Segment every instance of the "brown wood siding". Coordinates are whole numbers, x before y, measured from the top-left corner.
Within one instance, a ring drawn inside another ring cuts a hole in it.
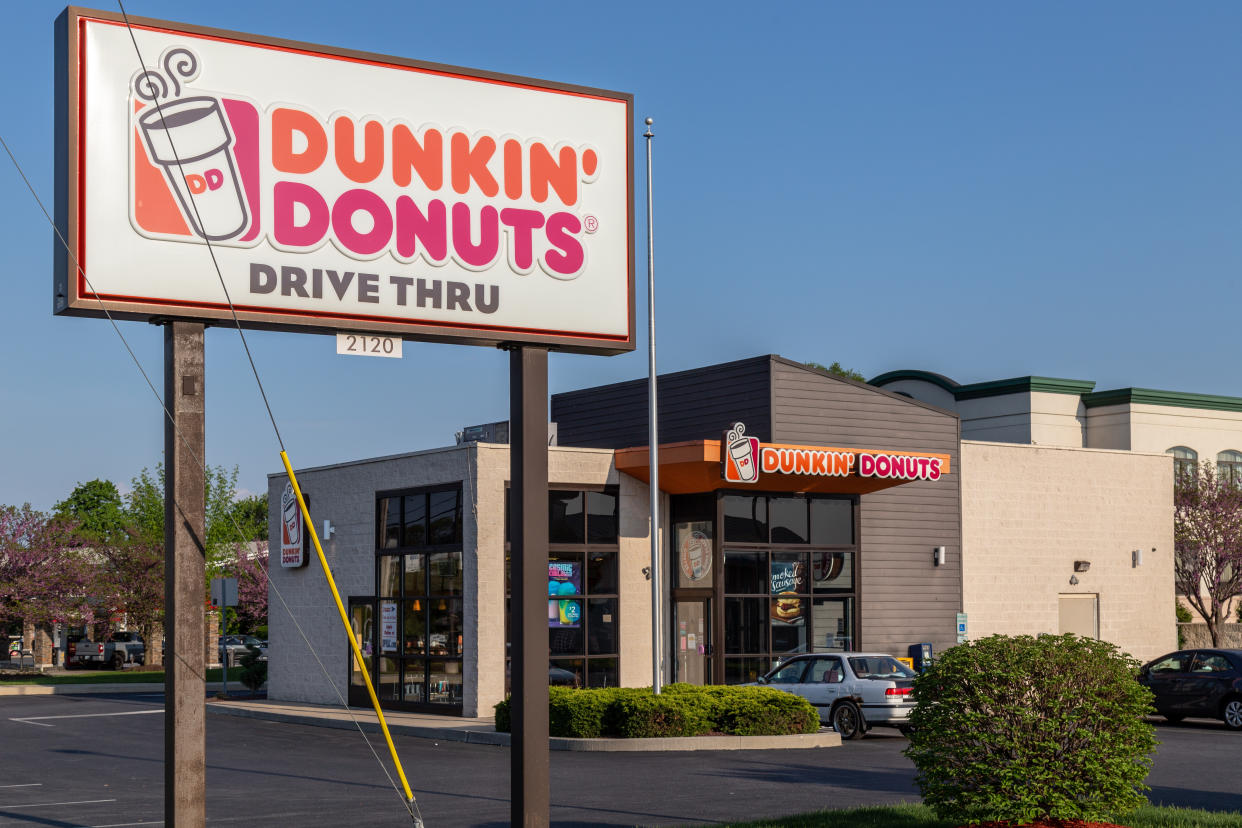
[[[739,420],[746,424],[748,433],[770,441],[770,356],[761,357],[659,376],[658,387],[659,442],[666,443],[703,439],[720,439],[724,430]],[[648,443],[648,383],[642,379],[553,395],[551,399],[551,419],[557,424],[559,445],[616,448],[644,446]]]
[[[838,379],[781,358],[772,358],[772,442],[950,454],[952,472],[937,481],[916,481],[861,497],[860,594],[861,614],[860,647],[905,656],[909,645],[930,640],[938,653],[956,643],[956,614],[961,608],[960,424],[955,414],[859,383]],[[946,546],[946,564],[936,568],[932,563],[933,547]]]

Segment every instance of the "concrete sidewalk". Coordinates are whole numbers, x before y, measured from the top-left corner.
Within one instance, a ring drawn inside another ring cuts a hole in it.
[[[836,747],[842,743],[839,734],[822,728],[817,734],[778,736],[715,736],[630,739],[599,738],[595,739],[549,738],[549,748],[554,750],[605,752],[794,749]],[[209,700],[207,710],[220,714],[313,726],[380,732],[378,720],[373,710],[297,703],[265,700]],[[510,734],[496,732],[493,718],[466,718],[393,711],[384,711],[390,733],[442,741],[454,741],[501,746],[510,745]]]

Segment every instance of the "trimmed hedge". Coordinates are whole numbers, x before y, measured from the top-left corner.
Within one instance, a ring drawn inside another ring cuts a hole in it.
[[[693,736],[715,733],[734,735],[781,735],[817,732],[820,726],[818,713],[806,699],[772,688],[713,686],[703,687],[685,684],[667,685],[658,697],[648,688],[573,689],[560,687],[549,688],[549,732],[554,737],[593,738],[597,737],[646,738],[668,736]],[[510,701],[506,699],[495,706],[497,732],[511,732]]]

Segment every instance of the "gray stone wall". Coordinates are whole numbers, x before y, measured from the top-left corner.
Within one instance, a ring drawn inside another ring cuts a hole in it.
[[[1202,623],[1177,623],[1181,648],[1200,648],[1213,647],[1207,625]],[[1227,623],[1222,625],[1220,632],[1220,648],[1236,649],[1242,648],[1242,624],[1236,623]]]

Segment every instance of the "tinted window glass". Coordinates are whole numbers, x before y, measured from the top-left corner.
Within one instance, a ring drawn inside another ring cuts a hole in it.
[[[724,554],[725,558],[725,589],[726,593],[745,594],[767,594],[769,587],[768,556],[766,552],[754,551],[743,551],[726,549]]]
[[[1232,671],[1232,666],[1226,657],[1222,655],[1209,653],[1198,653],[1195,658],[1190,672],[1197,673],[1226,673]]]
[[[839,658],[827,658],[821,657],[814,660],[806,679],[807,683],[838,683],[843,681],[844,673]]]
[[[809,539],[807,501],[802,497],[773,497],[768,499],[771,543],[806,543]]]
[[[725,602],[725,653],[768,653],[768,598],[732,598],[726,597]]]
[[[418,494],[404,497],[404,531],[403,546],[421,546],[427,542],[426,512],[426,494]]]
[[[617,593],[617,554],[615,550],[599,550],[588,553],[588,590],[593,593]]]
[[[820,593],[851,592],[853,588],[853,551],[838,551],[818,550],[811,552],[811,578],[814,591]]]
[[[616,658],[611,659],[591,659],[588,664],[588,686],[595,688],[618,687],[618,664]]]
[[[404,588],[406,596],[419,596],[426,592],[425,556],[421,554],[404,555]]]
[[[617,511],[617,495],[613,492],[586,492],[588,543],[616,543],[618,538]]]
[[[457,491],[431,492],[429,499],[430,544],[446,544],[460,542],[461,538],[459,514],[459,500]]]
[[[741,543],[768,543],[767,512],[766,498],[759,496],[725,495],[724,500],[725,526],[724,536],[726,541]]]
[[[818,545],[850,545],[854,544],[853,531],[853,505],[851,500],[843,499],[812,498],[810,502],[810,543]]]
[[[401,542],[401,498],[397,497],[382,498],[377,501],[377,536],[379,540],[378,545],[382,548],[396,548]]]
[[[1186,653],[1175,653],[1157,662],[1151,666],[1150,672],[1158,673],[1186,672],[1190,654]]]
[[[726,658],[725,663],[725,684],[737,684],[747,682],[755,682],[759,676],[765,674],[768,668],[769,660],[765,657],[750,657],[746,658]]]
[[[377,558],[377,595],[387,597],[400,595],[401,585],[401,572],[402,560],[401,556],[386,556]]]
[[[618,652],[617,637],[617,599],[613,598],[591,599],[587,600],[588,654],[614,654]]]
[[[450,552],[434,553],[430,555],[428,574],[429,590],[430,594],[438,594],[461,595],[463,590],[462,565],[462,553],[458,551]]]
[[[583,492],[572,492],[554,491],[549,493],[549,543],[583,543],[585,539],[585,520]]]
[[[426,653],[426,602],[420,599],[411,601],[407,600],[404,606],[403,637],[404,652],[409,655],[421,655]]]
[[[463,624],[462,619],[462,603],[460,599],[434,599],[427,601],[430,605],[430,620],[428,642],[430,654],[434,656],[460,656],[462,652]]]

